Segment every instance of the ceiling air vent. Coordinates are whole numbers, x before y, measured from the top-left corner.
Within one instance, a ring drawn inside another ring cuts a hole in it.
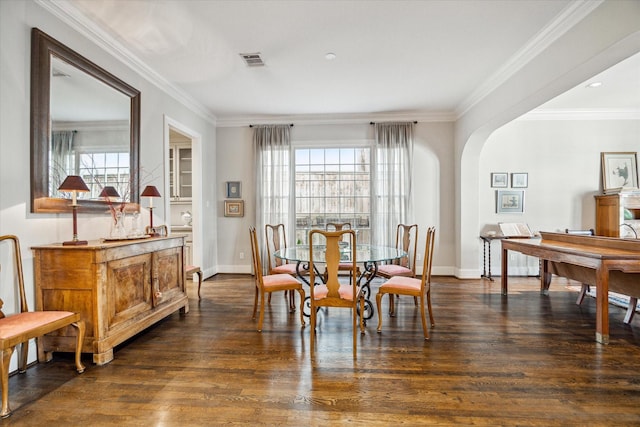
[[[240,56],[241,56],[248,67],[257,67],[264,66],[265,64],[262,59],[260,55],[260,51],[255,53],[241,53]]]

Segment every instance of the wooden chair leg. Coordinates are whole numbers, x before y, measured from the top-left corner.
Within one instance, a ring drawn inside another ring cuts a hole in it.
[[[378,320],[377,333],[381,333],[382,322],[381,301],[384,294],[379,292],[378,292],[376,296],[376,303],[378,316]],[[393,297],[390,293],[391,297],[391,300],[393,300]]]
[[[265,297],[264,292],[262,292],[260,297],[260,310],[258,326],[258,332],[261,332],[264,318],[265,304]],[[269,297],[271,294],[271,292],[269,292]]]
[[[352,330],[353,358],[356,359],[357,357],[357,321],[358,315],[356,307],[353,307],[352,312],[353,310],[352,317],[352,324],[353,332]],[[359,298],[356,296],[354,296],[354,298]]]
[[[76,346],[75,359],[76,369],[78,373],[83,373],[86,367],[81,363],[82,346],[83,342],[85,333],[85,323],[82,319],[77,322],[71,325],[76,329],[77,338],[76,336]]]
[[[579,305],[583,302],[585,296],[589,290],[589,285],[583,283],[581,289],[581,290],[576,301],[576,304]]]
[[[288,290],[290,291],[285,291],[289,294],[288,295],[287,301],[289,305],[289,309],[290,313],[296,312],[294,311],[296,310],[295,303],[295,292],[292,290]]]
[[[27,366],[28,354],[29,342],[27,341],[20,344],[19,345],[18,369],[18,373],[25,373],[26,371]]]
[[[434,321],[432,308],[430,294],[430,290],[426,293],[428,312],[429,310],[429,315],[431,326],[431,327],[435,327],[435,323]]]
[[[304,290],[302,289],[298,289],[298,292],[300,296],[300,316],[301,324],[304,329],[305,325],[305,324],[303,312],[303,307],[305,296]],[[293,301],[295,305],[295,294],[291,291],[290,291],[292,295],[294,295]],[[295,311],[295,307],[294,305],[294,309]]]
[[[202,282],[202,272],[198,272],[198,298],[201,299],[201,295],[200,293]],[[194,274],[196,274],[195,272]],[[193,279],[193,276],[192,277]]]
[[[421,319],[423,330],[424,335],[424,339],[427,340],[429,339],[429,334],[426,322],[424,298],[420,298],[420,301],[419,306],[420,304]]]
[[[314,351],[315,347],[315,341],[316,313],[316,308],[313,304],[313,302],[312,302],[310,310],[310,329],[311,327],[310,334],[310,355],[312,359],[315,357]],[[313,296],[310,297],[313,298]]]
[[[254,304],[252,317],[255,321],[257,309],[258,297],[259,290],[257,286],[255,288],[254,300]]]
[[[632,320],[634,316],[637,304],[638,298],[634,297],[630,297],[630,300],[628,306],[627,311],[624,318],[624,322],[625,324],[629,324]]]
[[[10,360],[14,350],[14,347],[0,350],[0,356],[2,360],[0,362],[0,372],[2,389],[1,393],[2,397],[2,407],[0,413],[0,418],[6,418],[11,414],[11,410],[9,406],[9,402],[8,398],[9,394],[8,385],[8,379]]]

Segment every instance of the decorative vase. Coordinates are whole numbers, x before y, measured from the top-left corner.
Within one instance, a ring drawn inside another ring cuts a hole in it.
[[[125,226],[125,216],[124,212],[119,211],[115,213],[115,217],[113,218],[110,236],[113,239],[123,239],[127,237],[127,234]]]
[[[140,216],[139,212],[135,212],[132,214],[131,225],[128,235],[130,237],[138,237],[142,236],[142,232],[140,226]]]

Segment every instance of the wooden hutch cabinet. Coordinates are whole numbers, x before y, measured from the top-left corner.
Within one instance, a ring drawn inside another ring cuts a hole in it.
[[[185,286],[184,259],[184,235],[111,242],[93,241],[84,246],[65,246],[58,244],[33,247],[36,293],[36,306],[38,310],[64,310],[78,312],[86,323],[86,328],[83,352],[93,353],[93,362],[100,365],[110,362],[113,358],[113,348],[138,333],[177,310],[187,314],[189,309]],[[63,329],[38,339],[38,360],[43,361],[50,359],[52,351],[75,351],[74,331]]]
[[[621,224],[627,224],[639,231],[640,227],[640,194],[626,194],[622,193],[618,194],[595,196],[596,202],[596,227],[595,234],[599,236],[616,237],[624,237],[625,228]],[[626,229],[633,234],[628,228]]]

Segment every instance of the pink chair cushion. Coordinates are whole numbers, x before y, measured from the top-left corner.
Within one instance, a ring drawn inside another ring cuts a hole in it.
[[[414,275],[413,271],[406,267],[400,265],[394,264],[384,264],[379,267],[378,270],[379,273],[383,273],[389,276],[409,276],[413,277]]]
[[[354,298],[352,285],[340,285],[339,290],[338,289],[339,294],[342,299],[352,301]],[[319,300],[327,297],[328,293],[328,288],[324,285],[315,285],[314,288],[314,299]]]
[[[380,286],[380,292],[387,293],[408,293],[412,294],[420,292],[421,284],[421,279],[412,278],[403,276],[394,276],[386,282]]]
[[[70,316],[75,316],[76,313],[64,311],[36,311],[32,312],[27,312],[10,315],[4,318],[0,319],[0,340],[6,340],[10,339],[47,324],[61,320]]]
[[[277,266],[272,269],[272,274],[284,274],[295,275],[296,273],[296,264],[290,263],[286,264],[284,264]]]
[[[297,286],[301,286],[301,283],[290,275],[288,274],[273,274],[271,275],[263,276],[263,283],[265,290],[269,290],[271,288],[278,288],[284,286],[289,286],[293,287]]]

